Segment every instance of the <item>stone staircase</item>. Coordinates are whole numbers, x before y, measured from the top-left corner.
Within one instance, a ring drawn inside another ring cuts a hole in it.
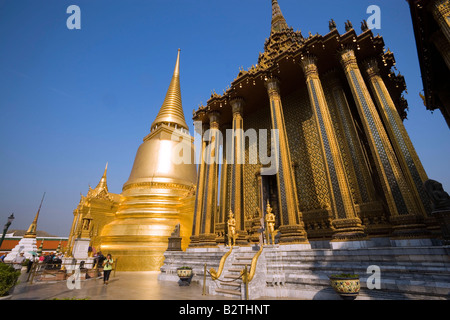
[[[411,298],[420,299],[450,299],[450,261],[449,248],[437,247],[411,247],[409,248],[380,248],[358,249],[288,251],[280,252],[268,250],[264,253],[267,260],[267,289],[266,294],[270,296],[280,296],[299,297],[313,299],[332,299],[336,296],[329,286],[329,275],[336,273],[355,273],[360,275],[361,287],[360,299],[407,299]],[[368,272],[368,267],[376,265],[380,270],[380,277],[381,289],[367,289],[367,279],[373,274]],[[304,296],[310,290],[311,296]]]
[[[393,299],[397,300],[410,299],[450,299],[450,247],[380,247],[353,249],[304,249],[295,245],[266,245],[259,257],[255,275],[249,286],[249,299],[270,298],[319,299],[341,299],[330,287],[329,276],[336,273],[356,273],[360,275],[361,291],[357,299],[369,299],[380,300]],[[234,299],[245,299],[245,288],[239,276],[241,271],[247,264],[250,269],[252,259],[258,251],[258,247],[234,247],[224,264],[224,268],[218,280],[213,281],[208,271],[206,275],[206,285],[209,289],[208,294],[215,294]],[[208,270],[213,267],[217,272],[221,258],[230,250],[223,246],[219,248],[207,248],[190,249],[186,252],[166,252],[166,258],[159,280],[178,281],[175,268],[186,265],[194,268],[194,282],[203,284],[205,262]],[[372,275],[367,272],[368,266],[379,266],[381,273],[381,289],[367,289],[367,278]]]
[[[212,289],[216,294],[229,297],[245,299],[245,289],[240,274],[243,269],[247,266],[247,270],[250,270],[251,263],[253,258],[259,249],[258,247],[233,247],[232,252],[225,263],[222,275],[214,283],[210,285],[210,290]]]

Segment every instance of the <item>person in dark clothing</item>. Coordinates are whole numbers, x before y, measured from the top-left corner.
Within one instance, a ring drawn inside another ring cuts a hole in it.
[[[34,255],[32,255],[28,261],[27,266],[27,273],[29,273],[32,267],[32,266],[36,259]]]
[[[103,262],[106,258],[104,256],[101,251],[99,251],[96,259],[97,261],[96,260],[97,270],[98,270],[98,269],[103,267]],[[100,277],[102,272],[98,271],[98,276]]]

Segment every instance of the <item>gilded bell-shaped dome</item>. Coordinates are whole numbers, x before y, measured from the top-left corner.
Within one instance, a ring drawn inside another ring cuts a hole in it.
[[[179,77],[180,51],[178,51],[177,61],[172,80],[165,100],[156,118],[151,127],[151,131],[144,139],[137,151],[132,169],[128,180],[123,186],[120,203],[114,220],[103,228],[101,235],[101,250],[120,259],[117,265],[118,270],[159,270],[164,260],[164,253],[168,247],[168,239],[175,228],[179,223],[183,249],[187,247],[192,228],[195,192],[195,186],[197,178],[196,165],[194,159],[194,148],[193,139],[188,133],[181,104]]]

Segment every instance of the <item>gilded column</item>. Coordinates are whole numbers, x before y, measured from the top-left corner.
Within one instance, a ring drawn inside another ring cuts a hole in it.
[[[216,243],[225,243],[225,234],[227,230],[226,225],[227,218],[229,209],[229,183],[228,178],[227,180],[229,167],[227,160],[227,149],[228,149],[226,136],[226,132],[229,127],[227,126],[223,126],[222,129],[223,144],[222,145],[222,158],[220,184],[220,193],[219,208],[218,219],[215,226],[216,234],[218,234],[218,238],[216,238]]]
[[[390,220],[393,226],[393,239],[414,238],[427,238],[428,232],[423,222],[423,218],[415,202],[410,189],[402,171],[390,141],[374,103],[367,88],[358,66],[355,54],[352,48],[346,47],[339,52],[341,62],[353,95],[364,129],[381,183],[386,201],[390,214]]]
[[[280,242],[288,244],[291,243],[298,243],[309,244],[305,230],[302,215],[299,210],[298,200],[297,196],[296,187],[290,154],[289,147],[284,118],[280,93],[280,81],[274,77],[266,80],[266,86],[269,98],[271,116],[272,128],[278,132],[278,139],[274,139],[276,147],[274,151],[277,152],[277,166],[278,168],[277,177],[280,221],[281,223],[279,230],[281,233]]]
[[[432,13],[434,18],[440,27],[442,31],[447,39],[448,42],[450,42],[450,4],[449,0],[436,0],[430,2],[430,9]]]
[[[423,184],[428,178],[419,158],[413,146],[395,105],[385,84],[379,73],[379,68],[375,59],[369,59],[363,63],[366,72],[368,76],[371,89],[385,126],[387,132],[390,138],[391,143],[395,151],[401,167],[412,192],[412,196],[416,202],[418,210],[417,213],[425,216],[431,212],[430,202],[425,190]]]
[[[361,220],[369,237],[374,236],[387,236],[390,231],[390,227],[381,203],[377,198],[371,174],[367,157],[363,149],[346,96],[337,72],[335,71],[327,74],[327,83],[330,90],[332,105],[329,106],[334,113],[335,123],[342,137],[341,147],[346,158],[346,168],[352,190],[352,195],[355,206],[356,213]]]
[[[204,137],[204,132],[208,129],[208,125],[202,124],[199,129],[201,129],[200,136],[201,140],[201,144],[200,157],[198,166],[197,187],[195,203],[194,210],[193,225],[192,234],[190,238],[190,242],[189,246],[192,247],[198,245],[199,241],[200,228],[201,224],[202,216],[202,211],[204,203],[205,181],[206,162],[205,161],[205,151],[207,143]]]
[[[231,210],[233,211],[236,222],[237,242],[239,244],[244,244],[248,241],[245,236],[244,192],[243,178],[244,173],[245,153],[243,118],[243,108],[245,103],[242,98],[235,98],[230,100],[230,105],[231,103],[233,117],[232,124],[232,132],[233,134],[231,143],[232,143],[232,174],[231,197]]]
[[[305,76],[311,104],[313,111],[321,142],[322,151],[324,156],[331,195],[334,218],[332,223],[334,228],[333,242],[347,240],[363,240],[366,236],[360,220],[356,214],[351,193],[339,147],[339,143],[334,130],[332,121],[328,106],[325,97],[318,71],[316,58],[312,55],[302,56],[301,64],[303,68]]]
[[[205,189],[205,195],[202,220],[201,223],[200,238],[200,242],[202,246],[216,245],[215,239],[216,235],[214,229],[214,225],[217,212],[218,184],[218,173],[219,153],[220,140],[219,119],[219,112],[213,111],[209,113],[210,124],[209,133],[209,144],[205,150],[205,160],[207,164],[206,168]]]
[[[447,66],[450,71],[450,41],[444,36],[442,31],[437,31],[432,35],[431,39],[434,44],[441,55]]]

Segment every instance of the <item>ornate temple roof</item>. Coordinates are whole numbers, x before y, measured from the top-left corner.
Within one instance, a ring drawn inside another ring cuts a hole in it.
[[[404,77],[399,73],[395,73],[392,69],[395,65],[395,60],[393,54],[390,50],[386,50],[383,38],[378,35],[374,36],[364,20],[361,24],[361,34],[357,34],[349,20],[345,21],[345,33],[340,34],[333,19],[329,23],[329,34],[323,35],[309,33],[308,37],[304,37],[300,31],[294,31],[286,22],[277,0],[272,0],[272,13],[271,32],[269,37],[264,44],[264,52],[259,54],[257,63],[246,70],[240,69],[238,74],[222,95],[213,92],[206,106],[201,106],[193,112],[193,119],[208,122],[207,112],[216,110],[221,112],[221,123],[231,122],[231,111],[229,100],[239,96],[251,100],[245,102],[247,106],[245,112],[254,112],[256,107],[264,103],[263,99],[267,99],[264,84],[265,79],[275,76],[282,78],[285,91],[289,92],[295,88],[294,84],[303,81],[301,76],[303,72],[299,64],[303,56],[311,54],[317,56],[319,69],[323,74],[340,67],[336,52],[345,47],[351,47],[355,52],[359,61],[363,61],[368,58],[374,57],[378,60],[381,75],[389,89],[402,119],[406,118],[407,103],[402,94],[406,89]]]
[[[89,189],[88,192],[86,196],[81,195],[80,193],[80,201],[78,205],[78,209],[84,206],[89,204],[92,199],[95,199],[111,201],[116,201],[118,200],[114,199],[116,195],[111,193],[108,191],[107,182],[107,172],[108,162],[105,167],[104,172],[99,182],[95,188],[93,190],[89,185]]]

